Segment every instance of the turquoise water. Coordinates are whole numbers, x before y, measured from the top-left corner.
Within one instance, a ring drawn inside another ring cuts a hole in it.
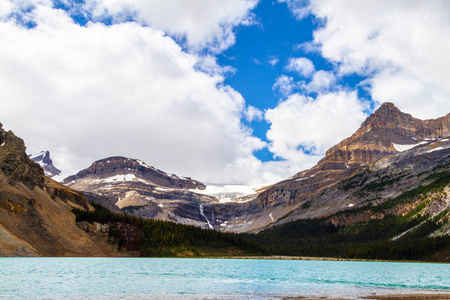
[[[375,262],[308,261],[274,260],[219,259],[134,258],[0,258],[0,299],[274,299],[286,297],[344,297],[350,299],[357,299],[371,294],[414,293],[446,293],[450,294],[450,264],[438,264]]]

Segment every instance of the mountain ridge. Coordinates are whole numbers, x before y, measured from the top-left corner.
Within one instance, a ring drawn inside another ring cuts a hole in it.
[[[90,178],[85,186],[80,181],[76,184],[69,182],[73,177],[67,178],[64,182],[73,188],[92,193],[98,193],[108,198],[110,205],[139,216],[172,221],[225,231],[248,232],[257,232],[282,220],[286,221],[327,215],[331,212],[347,209],[349,204],[341,199],[342,191],[337,191],[336,200],[322,195],[333,190],[336,185],[358,174],[378,161],[403,153],[407,153],[416,147],[421,146],[431,149],[432,143],[441,140],[450,130],[450,114],[437,119],[422,121],[402,112],[393,103],[385,103],[364,121],[355,133],[329,149],[321,160],[311,169],[299,172],[290,178],[261,189],[255,194],[246,196],[229,201],[223,201],[203,194],[198,194],[193,190],[182,190],[179,186],[165,187],[142,181],[143,177],[133,173],[137,178],[127,178],[123,171],[125,167],[119,168],[122,173],[111,170],[104,172],[108,158],[95,162],[91,170],[80,171],[78,181],[81,177]],[[315,200],[327,199],[320,208],[312,205]],[[119,176],[115,182],[110,181],[111,176]],[[128,162],[133,160],[121,157],[119,158]],[[95,176],[101,173],[104,179]],[[133,162],[139,165],[144,162]],[[357,206],[360,201],[354,201]]]

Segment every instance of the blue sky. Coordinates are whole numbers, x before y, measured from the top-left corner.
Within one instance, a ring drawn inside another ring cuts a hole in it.
[[[90,165],[93,161],[115,155],[137,158],[165,171],[192,177],[207,183],[267,184],[281,180],[314,165],[330,147],[357,130],[362,121],[383,102],[390,101],[404,111],[422,119],[439,117],[449,113],[450,49],[450,3],[446,1],[392,1],[256,0],[83,0],[0,0],[0,122],[25,140],[29,154],[49,149],[56,166],[63,170],[63,176],[70,175]]]

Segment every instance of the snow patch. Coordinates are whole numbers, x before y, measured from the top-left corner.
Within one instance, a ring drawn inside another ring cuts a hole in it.
[[[144,162],[138,159],[136,161],[142,166],[149,169],[153,169],[155,168],[151,167]]]
[[[427,153],[431,153],[431,152],[443,150],[448,149],[450,148],[450,146],[444,147],[441,146],[437,147],[433,149],[426,152]]]
[[[269,216],[271,219],[273,223],[274,219],[272,215],[272,213],[270,213]]]
[[[207,185],[206,189],[202,190],[197,188],[188,190],[200,194],[212,196],[217,198],[220,203],[235,202],[235,199],[256,193],[256,189],[257,190],[261,188],[265,185]]]
[[[45,153],[45,151],[41,151],[41,152],[34,154],[30,155],[30,159],[34,160],[35,159],[39,157],[44,155]],[[2,147],[4,144],[3,142]]]
[[[126,181],[132,181],[136,180],[136,178],[135,174],[121,174],[106,178],[102,180],[96,180],[93,182],[100,181],[107,183],[117,182]]]
[[[169,188],[160,187],[156,187],[153,189],[160,191],[164,191],[162,192],[167,191],[171,191],[175,189]]]
[[[6,141],[4,141],[0,146],[3,147],[4,146]]]
[[[351,203],[347,206],[349,207],[353,207],[355,205]]]
[[[392,144],[397,151],[399,152],[403,152],[411,149],[415,147],[423,144],[427,144],[428,143],[424,141],[416,144],[408,144],[404,145],[392,143]]]

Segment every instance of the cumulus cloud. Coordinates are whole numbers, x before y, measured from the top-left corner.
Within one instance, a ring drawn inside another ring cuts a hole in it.
[[[202,49],[206,47],[220,52],[229,47],[235,42],[234,27],[242,24],[246,25],[254,23],[254,17],[251,11],[257,4],[258,0],[196,0],[192,1],[176,0],[87,0],[85,7],[96,19],[112,18],[117,22],[121,22],[127,19],[131,18],[141,23],[166,32],[177,37],[186,38],[188,46],[196,50]]]
[[[338,91],[324,94],[319,94],[315,99],[299,94],[294,94],[279,104],[274,109],[270,109],[265,112],[265,118],[270,124],[270,128],[267,133],[267,137],[269,141],[269,148],[276,156],[287,160],[298,166],[300,170],[310,167],[321,158],[326,150],[343,139],[351,135],[359,126],[366,116],[364,113],[364,107],[358,99],[355,92]]]
[[[0,23],[0,88],[0,119],[6,128],[12,130],[26,141],[29,153],[47,149],[51,151],[56,165],[68,174],[89,166],[95,160],[114,155],[138,158],[166,171],[188,176],[208,182],[247,182],[256,171],[246,169],[261,165],[252,153],[266,144],[252,135],[251,129],[242,124],[241,118],[246,108],[245,102],[240,94],[224,83],[224,77],[213,69],[221,68],[211,60],[199,55],[186,53],[173,39],[160,30],[130,22],[107,26],[101,23],[88,22],[85,27],[74,23],[65,11],[53,9],[51,5],[39,4],[27,13],[36,25],[32,30],[17,23],[13,17]],[[256,120],[260,115],[249,107],[245,113]],[[199,69],[199,65],[211,67],[209,73]]]
[[[449,112],[450,86],[450,61],[447,56],[450,51],[450,1],[391,1],[387,0],[374,2],[350,0],[346,1],[319,1],[311,0],[310,9],[314,15],[325,22],[314,32],[314,43],[320,47],[322,55],[337,66],[341,75],[356,73],[368,77],[372,98],[379,103],[387,101],[394,102],[399,108],[420,118],[435,118]]]
[[[303,57],[299,57],[301,58],[292,58],[290,59],[288,64],[286,67],[287,70],[295,72],[304,77],[309,77],[314,73],[315,69],[314,65],[311,60],[308,59]]]
[[[281,95],[286,96],[292,93],[296,87],[297,83],[295,83],[293,78],[285,75],[281,75],[276,78],[276,82],[274,84],[272,88],[273,91],[278,91]]]
[[[305,85],[305,89],[309,92],[322,92],[329,89],[335,85],[336,79],[336,78],[333,72],[326,71],[322,70],[318,70],[320,71],[315,72],[313,76],[313,78],[309,83]]]

